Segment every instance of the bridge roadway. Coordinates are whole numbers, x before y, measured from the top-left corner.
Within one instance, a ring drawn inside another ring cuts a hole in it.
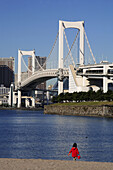
[[[45,81],[49,80],[53,78],[57,78],[58,77],[60,73],[58,69],[48,69],[41,71],[37,71],[32,75],[25,80],[21,82],[19,89],[24,89],[22,90],[29,88],[29,89],[33,89],[39,84]],[[63,77],[69,77],[69,72],[68,68],[64,68],[63,71]]]
[[[91,80],[95,81],[96,85],[100,81],[96,81],[97,79],[100,80],[99,79],[103,81],[104,76],[105,77],[108,79],[104,82],[107,83],[113,83],[113,64],[99,64],[95,65],[86,65],[82,66],[77,69],[76,75],[81,76],[83,77],[84,75],[87,79]],[[52,78],[69,77],[69,69],[64,67],[63,72],[61,70],[57,69],[48,69],[41,71],[37,71],[32,75],[25,80],[21,82],[20,86],[19,87],[20,90],[33,89],[39,84],[45,81],[52,79]]]
[[[104,63],[106,64],[102,64],[88,65],[80,66],[79,69],[78,69],[76,74],[83,77],[84,76],[85,76],[90,79],[94,78],[98,79],[102,78],[101,79],[105,76],[109,79],[111,79],[112,81],[113,77],[113,63],[109,64],[111,63]]]

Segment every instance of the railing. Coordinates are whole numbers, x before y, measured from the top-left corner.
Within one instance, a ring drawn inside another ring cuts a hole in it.
[[[35,80],[43,78],[44,79],[48,78],[46,79],[51,78],[49,79],[53,78],[58,77],[58,69],[48,69],[41,71],[37,71],[32,75],[25,80],[21,82],[20,88],[21,87],[25,86],[31,82],[35,81]],[[63,73],[64,77],[68,77],[69,76],[69,72],[67,68],[65,68],[64,70],[63,68]]]

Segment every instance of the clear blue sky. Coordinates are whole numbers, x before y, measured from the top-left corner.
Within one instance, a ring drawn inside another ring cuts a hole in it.
[[[59,20],[72,21],[76,21],[85,20],[85,29],[92,49],[97,61],[99,61],[101,58],[109,60],[111,62],[113,62],[113,0],[0,0],[0,57],[8,57],[12,56],[15,57],[16,65],[17,69],[17,59],[18,49],[25,50],[31,50],[36,49],[36,55],[44,56],[48,56],[51,49],[57,33],[58,29]]]

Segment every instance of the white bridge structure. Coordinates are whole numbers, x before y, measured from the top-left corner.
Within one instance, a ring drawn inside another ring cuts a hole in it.
[[[69,92],[71,93],[75,91],[79,92],[80,91],[87,91],[92,88],[95,91],[101,88],[104,92],[107,92],[109,83],[113,83],[113,64],[109,64],[108,62],[103,62],[99,64],[97,64],[89,43],[84,27],[84,21],[73,22],[63,21],[59,20],[59,30],[56,37],[55,41],[48,57],[47,58],[46,62],[42,66],[37,60],[35,56],[35,50],[31,51],[26,51],[18,50],[18,84],[16,88],[18,92],[18,108],[22,107],[21,106],[21,91],[27,89],[31,89],[32,93],[32,106],[35,107],[35,90],[34,90],[37,85],[43,82],[53,78],[58,78],[58,94],[62,93],[63,91],[63,80],[65,77],[69,77]],[[65,29],[69,29],[67,28],[72,28],[77,29],[77,33],[71,47],[69,47],[69,45],[65,31]],[[93,64],[91,64],[88,60],[87,65],[85,61],[86,59],[84,47],[85,40],[86,40],[89,50],[90,54],[92,57]],[[58,60],[54,60],[52,53],[55,48],[55,47],[58,37],[59,34],[59,51],[57,56]],[[31,74],[27,78],[27,79],[22,80],[22,64],[21,66],[22,60],[27,70],[27,72]],[[78,38],[79,39],[78,54],[77,52],[76,57],[78,57],[78,63],[77,61],[73,56],[72,51],[76,42]],[[29,68],[25,62],[23,58],[23,56],[32,56],[32,69]],[[64,37],[68,48],[67,54],[64,57]],[[54,64],[51,64],[51,68],[47,68],[48,63],[48,60],[52,61],[56,61],[55,62],[56,65],[54,69]],[[40,69],[36,70],[36,68],[36,61]],[[52,56],[52,58],[49,57]]]

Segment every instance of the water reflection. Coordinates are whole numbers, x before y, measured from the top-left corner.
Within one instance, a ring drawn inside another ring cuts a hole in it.
[[[87,160],[88,161],[106,161],[113,162],[113,143],[112,145],[113,137],[113,119],[106,118],[86,117],[63,116],[55,115],[44,115],[43,112],[31,111],[13,111],[15,110],[10,111],[0,110],[0,158],[30,158],[55,159],[68,160],[72,160],[72,158],[67,156],[68,153],[74,142],[77,142],[80,153],[82,158],[80,159],[83,161]]]

